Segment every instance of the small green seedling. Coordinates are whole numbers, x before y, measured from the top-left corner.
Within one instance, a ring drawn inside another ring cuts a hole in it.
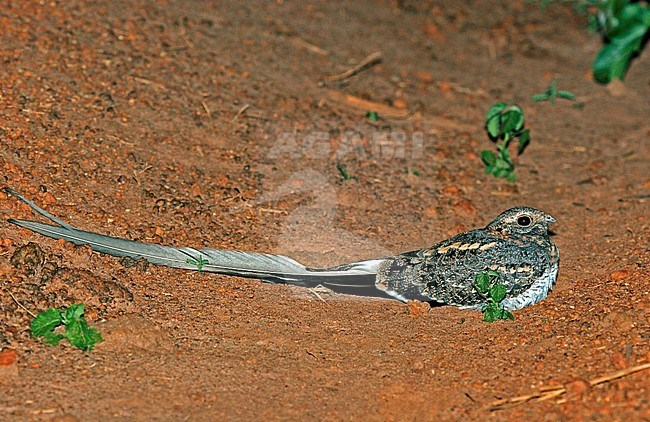
[[[196,266],[198,272],[201,272],[204,265],[209,264],[209,261],[205,259],[201,256],[200,255],[198,260],[196,260],[192,258],[188,258],[186,261],[187,264],[190,264]]]
[[[509,319],[514,320],[514,315],[503,307],[501,302],[505,299],[506,293],[506,285],[498,283],[500,277],[498,272],[491,270],[478,273],[476,277],[475,287],[482,296],[486,299],[487,303],[482,310],[484,314],[484,320],[488,322],[494,322],[503,319]]]
[[[530,133],[528,129],[524,129],[524,117],[522,109],[516,105],[508,105],[502,102],[493,105],[488,111],[485,118],[486,130],[491,140],[497,144],[497,154],[491,151],[486,150],[482,151],[481,157],[486,167],[485,172],[499,178],[504,178],[511,182],[515,182],[514,165],[509,155],[508,147],[511,141],[516,138],[518,141],[518,154],[522,153],[530,141]]]
[[[419,176],[420,174],[419,170],[408,167],[406,167],[404,171],[407,174],[412,174],[416,176]]]
[[[378,121],[379,117],[378,113],[374,111],[369,111],[366,113],[366,117],[372,122],[374,122]]]
[[[554,104],[557,98],[561,98],[573,101],[575,100],[575,96],[572,92],[563,90],[558,90],[558,85],[557,81],[553,81],[552,85],[543,93],[537,94],[532,96],[532,100],[536,102],[544,101],[548,101],[552,104]]]
[[[346,180],[350,180],[351,178],[350,174],[349,174],[341,163],[336,163],[336,166],[339,172],[345,181]]]
[[[32,322],[31,327],[32,336],[38,337],[43,337],[43,342],[47,345],[58,345],[60,341],[65,338],[73,345],[83,350],[88,351],[92,350],[96,343],[104,341],[101,335],[95,328],[89,327],[84,315],[84,304],[75,304],[64,310],[52,308],[38,314]],[[61,325],[66,326],[63,334],[54,331]]]

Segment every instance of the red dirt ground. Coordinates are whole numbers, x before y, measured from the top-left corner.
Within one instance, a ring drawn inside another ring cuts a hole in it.
[[[584,381],[650,362],[649,237],[650,49],[633,62],[624,84],[601,86],[592,81],[588,69],[602,42],[569,7],[554,5],[545,10],[523,1],[392,2],[279,2],[237,3],[160,1],[68,2],[1,2],[0,134],[2,181],[79,228],[133,239],[168,244],[285,253],[308,264],[323,266],[426,247],[463,230],[481,227],[507,207],[528,203],[557,217],[555,241],[562,252],[558,285],[545,301],[514,313],[517,320],[486,324],[477,311],[339,296],[229,277],[150,266],[123,266],[117,259],[47,239],[4,222],[0,231],[0,420],[215,420],[230,419],[423,420],[650,420],[649,370],[590,387]],[[492,147],[482,128],[484,112],[497,100],[522,105],[532,134],[531,145],[517,161],[515,185],[484,174],[479,152]],[[85,302],[89,320],[106,339],[88,354],[66,345],[47,348],[29,335],[30,313]],[[491,410],[496,401],[564,384],[568,392],[552,399]],[[371,150],[373,135],[390,132],[406,134],[406,158]],[[535,103],[530,99],[555,81],[577,95],[577,102]],[[342,83],[324,78],[345,71],[376,50],[384,62]],[[34,217],[27,207],[1,194],[0,219]],[[376,104],[380,121],[369,122],[364,100]],[[348,131],[358,134],[357,144],[344,142]],[[321,136],[325,151],[309,145]],[[337,162],[353,177],[343,181]]]

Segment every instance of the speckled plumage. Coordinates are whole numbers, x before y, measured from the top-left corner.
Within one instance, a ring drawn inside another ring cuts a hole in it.
[[[501,276],[500,282],[507,286],[507,294],[503,304],[508,309],[519,309],[545,298],[555,281],[559,260],[558,250],[548,235],[548,225],[556,220],[544,212],[529,207],[516,207],[503,212],[485,228],[462,233],[426,249],[411,252],[389,258],[380,264],[376,283],[379,288],[401,300],[430,300],[460,307],[481,307],[485,300],[474,287],[476,274],[490,269],[498,271]],[[530,220],[530,224],[523,226],[519,224]]]
[[[515,207],[504,212],[484,228],[463,233],[425,249],[394,256],[346,264],[326,269],[309,268],[286,256],[233,250],[225,250],[208,248],[199,250],[187,247],[177,247],[132,241],[80,230],[57,218],[7,187],[7,191],[56,224],[52,225],[34,221],[10,219],[9,222],[55,239],[64,239],[79,245],[89,245],[93,250],[115,256],[142,259],[157,265],[259,279],[267,282],[291,284],[306,287],[324,286],[336,292],[361,296],[387,297],[404,301],[411,300],[432,301],[461,307],[478,308],[484,306],[484,299],[474,287],[476,274],[493,268],[501,274],[500,282],[506,285],[507,293],[502,305],[509,310],[522,308],[545,298],[555,281],[559,263],[558,251],[548,235],[548,225],[556,220],[549,215],[530,207]]]

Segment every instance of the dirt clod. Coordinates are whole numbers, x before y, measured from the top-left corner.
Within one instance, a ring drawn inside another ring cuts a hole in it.
[[[25,245],[18,247],[14,252],[10,260],[11,264],[16,268],[24,271],[28,275],[34,274],[38,268],[39,268],[45,263],[45,254],[39,245],[32,242],[30,242]]]
[[[87,313],[94,309],[98,310],[102,316],[107,312],[122,312],[129,309],[133,300],[133,294],[124,285],[117,281],[105,279],[94,274],[90,271],[62,267],[56,269],[49,278],[43,278],[41,289],[47,300],[47,307],[63,308],[75,303],[83,303],[87,305]]]

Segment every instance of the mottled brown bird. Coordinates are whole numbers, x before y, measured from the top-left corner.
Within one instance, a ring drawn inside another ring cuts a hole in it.
[[[52,225],[26,220],[9,219],[9,222],[55,239],[64,239],[79,245],[89,245],[93,250],[115,256],[146,260],[153,264],[259,279],[270,283],[283,283],[307,287],[324,286],[336,292],[361,296],[386,297],[404,301],[415,300],[434,302],[469,308],[483,308],[487,299],[475,289],[475,276],[482,271],[494,270],[500,274],[500,282],[506,286],[506,297],[500,304],[507,310],[521,309],[545,298],[555,282],[558,273],[559,259],[558,249],[549,237],[548,226],[556,220],[546,213],[530,207],[516,207],[505,211],[484,228],[462,233],[428,248],[394,256],[357,262],[324,269],[309,268],[285,256],[231,250],[180,248],[132,241],[80,230],[60,220],[9,188],[5,188],[7,192],[17,197],[32,209],[59,225]]]

